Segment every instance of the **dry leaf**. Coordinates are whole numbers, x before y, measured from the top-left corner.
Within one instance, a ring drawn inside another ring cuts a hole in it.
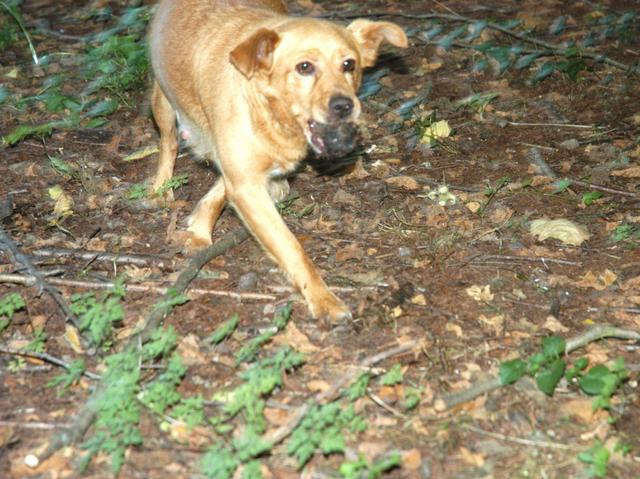
[[[182,444],[187,444],[191,447],[197,448],[202,447],[210,443],[211,439],[211,434],[208,428],[201,426],[190,428],[182,421],[175,420],[168,427],[171,438]],[[166,426],[164,428],[166,431]]]
[[[636,166],[634,166],[620,170],[616,170],[611,172],[611,175],[614,176],[630,178],[639,178],[640,176],[640,165]]]
[[[72,325],[67,323],[65,326],[65,332],[63,337],[66,342],[72,349],[75,353],[84,355],[85,351],[81,344],[81,340],[80,335],[77,329]]]
[[[554,333],[558,333],[567,332],[569,329],[561,323],[558,319],[551,315],[548,315],[542,327],[549,330]]]
[[[482,467],[485,462],[484,455],[480,453],[473,453],[468,449],[464,447],[460,447],[459,451],[461,455],[464,462],[473,466],[478,467]]]
[[[177,350],[181,356],[185,366],[189,366],[203,364],[206,362],[204,355],[200,352],[199,339],[195,334],[189,334],[183,338],[177,346]]]
[[[472,213],[476,213],[481,208],[481,204],[479,202],[475,201],[471,201],[465,204],[465,205]]]
[[[341,180],[360,180],[369,177],[370,173],[364,168],[362,160],[358,159],[350,172],[342,177]]]
[[[424,294],[420,293],[418,293],[411,298],[411,303],[418,305],[425,306],[426,306],[427,302],[426,298],[425,298]]]
[[[423,143],[430,144],[439,139],[448,137],[451,133],[451,129],[446,120],[440,120],[435,122],[426,128],[420,141]]]
[[[422,464],[422,457],[420,451],[417,449],[411,449],[401,453],[402,465],[405,469],[410,470],[415,470],[419,469]]]
[[[72,206],[73,208],[73,200],[71,196],[65,193],[60,185],[53,185],[48,191],[50,198],[55,201],[54,208],[54,213],[59,217],[72,215],[73,213]]]
[[[137,150],[123,158],[123,161],[127,162],[142,159],[159,152],[159,149],[157,145],[150,145],[138,150]]]
[[[365,255],[364,249],[360,247],[357,243],[352,243],[347,246],[339,249],[336,252],[336,259],[341,262],[346,261],[352,259],[362,259]]]
[[[478,318],[479,322],[486,327],[494,332],[495,335],[498,336],[502,334],[504,330],[504,315],[497,315],[490,317],[486,316],[482,314]]]
[[[279,408],[264,408],[264,415],[270,425],[279,427],[286,425],[291,418],[291,413],[285,409]]]
[[[597,276],[591,271],[589,271],[578,281],[574,283],[576,286],[586,288],[591,288],[595,289],[599,291],[603,291],[614,283],[617,279],[617,275],[609,270],[607,268],[603,273]]]
[[[313,353],[319,351],[320,348],[311,343],[308,337],[298,329],[294,322],[289,322],[284,331],[274,337],[273,341],[277,344],[288,345],[293,345],[298,350],[304,353]]]
[[[548,238],[554,238],[559,240],[566,244],[578,246],[589,239],[590,235],[588,231],[585,227],[567,219],[556,219],[550,220],[545,218],[531,221],[530,231],[532,235],[537,236],[539,241],[543,241]]]
[[[414,191],[420,189],[419,183],[413,178],[409,176],[396,176],[389,178],[385,179],[385,183],[397,187],[405,189],[410,191]]]
[[[462,338],[463,336],[462,327],[458,325],[450,322],[448,322],[445,326],[445,331],[450,332],[451,332],[457,336],[455,337]]]
[[[490,289],[490,285],[481,286],[477,285],[473,285],[465,290],[468,295],[469,296],[476,301],[481,302],[491,302],[494,298],[494,294],[491,293]]]

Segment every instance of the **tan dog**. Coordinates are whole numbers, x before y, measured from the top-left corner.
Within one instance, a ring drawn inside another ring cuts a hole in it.
[[[197,248],[211,244],[212,229],[226,202],[232,205],[246,226],[304,296],[313,316],[337,320],[351,316],[348,307],[330,292],[316,269],[280,216],[273,201],[283,198],[289,192],[286,177],[307,154],[309,147],[321,156],[341,156],[355,149],[360,104],[356,96],[363,68],[374,64],[380,44],[385,41],[399,47],[407,47],[407,39],[402,29],[393,23],[357,19],[345,28],[326,21],[286,16],[286,8],[280,0],[162,0],[151,26],[150,49],[155,79],[151,107],[161,135],[159,165],[153,184],[154,192],[172,177],[178,146],[178,133],[197,154],[211,158],[220,170],[221,177],[197,205],[188,222],[188,247]]]

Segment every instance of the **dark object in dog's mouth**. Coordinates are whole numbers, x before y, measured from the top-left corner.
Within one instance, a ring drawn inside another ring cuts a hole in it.
[[[353,122],[340,122],[335,124],[321,123],[312,120],[308,122],[309,130],[309,136],[308,141],[311,147],[318,157],[340,157],[349,154],[356,148],[358,136],[358,128]]]

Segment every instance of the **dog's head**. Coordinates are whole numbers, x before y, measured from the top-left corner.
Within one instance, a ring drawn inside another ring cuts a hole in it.
[[[320,156],[342,156],[355,149],[358,130],[356,124],[361,108],[357,95],[362,75],[362,69],[373,65],[377,57],[379,46],[384,42],[403,48],[408,46],[407,38],[401,27],[389,22],[376,22],[363,19],[355,20],[345,28],[329,22],[315,19],[290,19],[270,29],[266,28],[260,29],[233,49],[230,55],[231,62],[245,77],[256,84],[256,90],[267,99],[271,113],[282,123],[290,117],[304,134],[310,147]]]

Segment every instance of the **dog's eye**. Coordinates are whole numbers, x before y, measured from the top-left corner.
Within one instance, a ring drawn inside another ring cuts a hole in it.
[[[315,69],[314,65],[309,62],[305,61],[296,65],[296,71],[301,75],[310,75],[314,73]]]
[[[356,64],[355,60],[351,59],[346,59],[342,64],[343,73],[344,72],[352,72],[355,70]]]

